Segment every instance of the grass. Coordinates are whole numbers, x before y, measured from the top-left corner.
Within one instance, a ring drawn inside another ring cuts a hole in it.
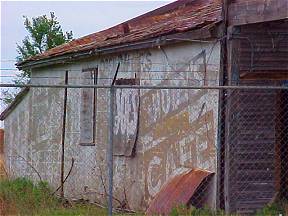
[[[1,206],[0,213],[2,215],[30,215],[38,212],[48,207],[51,208],[56,208],[58,204],[58,200],[54,197],[50,195],[51,191],[46,182],[40,182],[36,184],[29,180],[24,178],[18,178],[14,180],[9,180],[5,179],[0,181],[0,202]]]
[[[269,216],[276,216],[283,215],[281,216],[287,215],[288,206],[287,201],[279,201],[274,203],[273,203],[266,206],[262,209],[257,212],[256,216],[264,216],[262,215]]]
[[[107,215],[107,209],[101,208],[95,205],[96,204],[82,203],[65,203],[56,197],[51,195],[52,191],[49,187],[47,183],[43,182],[35,183],[25,178],[16,178],[18,179],[11,180],[5,179],[0,181],[0,216],[16,215],[49,216],[96,216]],[[224,211],[213,211],[206,207],[199,209],[193,207],[189,208],[183,205],[181,205],[172,209],[170,216],[225,216]],[[264,216],[286,215],[285,211],[288,211],[288,206],[287,202],[278,202],[276,203],[270,204],[261,210],[257,212],[257,216]],[[121,216],[130,215],[132,214],[124,214],[118,213],[114,215]],[[139,216],[145,214],[139,213],[134,214],[134,216]]]
[[[100,208],[94,205],[80,204],[76,204],[71,207],[67,208],[62,207],[58,207],[53,209],[51,208],[47,208],[38,213],[37,215],[46,216],[50,216],[54,215],[61,216],[84,216],[89,215],[94,216],[103,215],[107,215],[107,210],[102,208]]]
[[[206,207],[199,209],[193,207],[188,208],[184,205],[180,205],[172,209],[171,214],[170,212],[169,216],[225,216],[225,215],[224,211],[218,210],[220,211],[215,211],[210,209],[207,207]]]
[[[179,206],[175,208],[174,207],[170,215],[171,216],[227,216],[224,211],[213,211],[208,208],[205,207],[201,209],[191,208],[188,209],[186,206]],[[279,201],[274,203],[273,203],[266,206],[255,214],[253,215],[258,216],[278,216],[282,215],[283,216],[287,215],[288,209],[288,205],[287,201]],[[234,215],[233,216],[237,216],[237,214],[232,214]],[[232,216],[232,215],[228,215],[231,216]]]
[[[70,201],[68,205],[56,197],[52,195],[52,191],[49,187],[47,183],[43,182],[37,183],[36,184],[29,180],[25,178],[16,178],[18,179],[11,180],[5,179],[0,181],[0,215],[10,215],[19,215],[24,216],[28,215],[43,216],[75,216],[89,216],[96,216],[107,215],[107,209],[101,208],[93,204],[86,203],[82,204],[78,203],[70,203]],[[117,213],[118,216],[128,214],[123,214]],[[143,214],[132,214],[136,216]]]

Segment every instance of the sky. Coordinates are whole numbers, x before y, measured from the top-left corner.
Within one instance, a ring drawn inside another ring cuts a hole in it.
[[[4,76],[15,76],[17,70],[15,67],[15,60],[18,54],[16,50],[16,43],[21,44],[21,42],[27,34],[23,24],[24,20],[23,16],[26,16],[30,18],[46,14],[49,15],[50,12],[55,12],[55,14],[64,31],[68,31],[72,30],[74,38],[78,38],[113,26],[169,3],[173,1],[88,1],[1,1],[1,22],[0,67],[0,83],[11,83],[13,78]],[[0,103],[0,112],[6,107]],[[0,121],[0,127],[4,125]]]
[[[17,55],[16,48],[16,43],[22,44],[21,42],[27,33],[23,24],[24,20],[23,16],[33,17],[55,12],[56,15],[64,31],[73,31],[74,38],[76,38],[105,29],[135,17],[151,10],[155,9],[168,3],[170,3],[166,1],[107,1],[36,1],[1,1],[1,71],[2,75],[14,75],[16,71],[4,70],[2,69],[14,69],[15,59]],[[2,78],[1,82],[11,80],[10,78],[4,79]]]

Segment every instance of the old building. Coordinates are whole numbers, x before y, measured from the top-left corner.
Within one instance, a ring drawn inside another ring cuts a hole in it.
[[[166,86],[179,86],[179,89],[117,89],[115,94],[114,125],[114,187],[115,205],[119,205],[118,200],[133,209],[146,209],[164,184],[179,174],[184,175],[193,182],[192,187],[189,181],[179,183],[193,188],[188,195],[188,201],[200,186],[205,183],[205,193],[210,195],[204,200],[199,198],[197,205],[207,204],[213,208],[220,207],[230,212],[242,212],[253,211],[264,206],[281,190],[279,185],[283,184],[283,168],[276,170],[275,166],[266,169],[267,163],[283,163],[283,158],[278,160],[268,154],[286,145],[284,129],[279,133],[275,132],[278,122],[273,118],[267,118],[259,124],[264,127],[257,128],[253,122],[253,116],[271,115],[278,116],[280,112],[288,114],[283,110],[277,110],[275,104],[281,104],[279,97],[285,97],[286,91],[252,91],[211,89],[202,87],[242,85],[260,85],[271,84],[282,85],[287,79],[288,66],[287,61],[288,47],[287,2],[279,0],[261,2],[237,1],[223,3],[219,0],[180,0],[103,31],[92,34],[52,49],[19,64],[18,68],[28,68],[32,70],[31,83],[55,85],[65,83],[65,79],[70,84],[110,85],[119,64],[115,85]],[[105,202],[107,189],[107,150],[109,123],[109,89],[101,88],[67,88],[67,102],[64,107],[64,88],[25,88],[15,100],[1,115],[5,128],[4,154],[7,172],[12,176],[27,176],[38,181],[39,175],[56,189],[60,183],[62,150],[61,143],[65,135],[65,175],[70,171],[64,188],[65,196],[72,198],[84,198]],[[258,176],[247,166],[242,165],[244,157],[246,164],[260,158]],[[65,130],[63,135],[63,112],[66,112]],[[194,86],[200,89],[180,89],[181,86]],[[250,179],[254,175],[252,181],[242,182],[240,176]],[[252,104],[244,100],[249,97]],[[261,144],[263,150],[256,149]],[[270,137],[261,136],[264,132]],[[261,167],[267,170],[261,173]],[[282,120],[281,124],[288,124]],[[282,142],[278,142],[280,135]]]

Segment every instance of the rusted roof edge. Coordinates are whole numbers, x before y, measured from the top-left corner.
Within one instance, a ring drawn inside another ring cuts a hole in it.
[[[8,107],[4,109],[4,110],[0,115],[0,119],[1,121],[5,120],[5,119],[16,107],[22,100],[29,91],[30,88],[29,87],[25,87],[24,89],[20,91],[14,99],[8,106]]]
[[[198,29],[194,30],[190,30],[185,32],[171,34],[159,36],[157,37],[135,42],[127,43],[105,47],[101,47],[94,49],[90,49],[85,51],[66,54],[61,55],[53,57],[53,56],[44,59],[36,60],[26,61],[22,63],[16,64],[17,68],[21,70],[24,69],[38,68],[55,64],[63,64],[68,63],[72,60],[76,60],[85,59],[91,57],[129,51],[143,49],[147,49],[157,47],[161,45],[166,45],[176,43],[183,42],[183,40],[187,39],[187,41],[192,40],[198,40],[213,39],[214,35],[211,34],[211,30],[215,28],[220,21],[217,21],[205,27]]]

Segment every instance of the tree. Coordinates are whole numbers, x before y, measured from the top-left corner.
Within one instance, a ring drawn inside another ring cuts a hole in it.
[[[24,16],[24,28],[28,31],[28,35],[22,40],[22,44],[17,44],[17,51],[19,55],[16,59],[19,63],[29,58],[42,53],[47,50],[67,42],[71,41],[73,36],[72,31],[68,32],[63,32],[62,28],[57,19],[54,12],[50,12],[50,18],[44,15],[32,18],[31,20],[26,16]],[[18,88],[17,90],[13,89],[6,90],[2,90],[2,95],[1,99],[5,105],[11,103],[20,89]],[[20,71],[18,75],[17,73],[17,78],[12,81],[16,84],[27,83],[30,78],[30,71],[25,69]]]
[[[29,35],[25,37],[22,41],[22,45],[17,44],[17,52],[20,54],[17,58],[17,62],[23,61],[31,57],[42,53],[47,50],[67,42],[71,41],[73,36],[72,31],[64,33],[54,13],[55,12],[50,12],[50,18],[44,15],[34,18],[30,21],[28,17],[24,16],[25,19],[24,24],[26,30],[28,31]],[[30,77],[30,72],[25,70],[21,73],[22,77]]]

